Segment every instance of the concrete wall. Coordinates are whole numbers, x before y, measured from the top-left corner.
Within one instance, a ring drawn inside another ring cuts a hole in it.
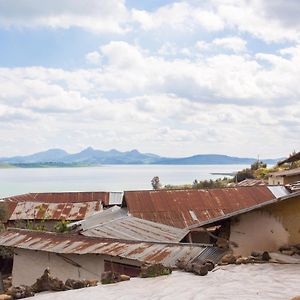
[[[104,272],[104,260],[126,264],[139,266],[142,264],[136,261],[103,255],[90,254],[82,255],[70,254],[58,255],[54,253],[21,249],[16,249],[14,257],[12,277],[13,277],[13,286],[28,285],[32,285],[43,273],[46,268],[49,268],[52,276],[64,281],[68,279],[85,279],[94,280],[94,279],[101,280],[101,273]]]
[[[300,197],[289,199],[278,203],[270,205],[264,208],[238,216],[232,219],[231,226],[230,240],[237,243],[238,247],[233,249],[235,254],[240,255],[250,255],[253,250],[260,251],[276,251],[280,246],[288,244],[295,244],[300,243]]]
[[[300,175],[296,175],[294,176],[270,176],[268,179],[268,184],[271,185],[284,185],[298,181],[300,181]]]

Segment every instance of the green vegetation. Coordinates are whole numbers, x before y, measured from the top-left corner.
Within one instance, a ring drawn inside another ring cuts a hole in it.
[[[64,220],[59,220],[59,221],[55,223],[54,228],[55,232],[60,233],[65,233],[70,231],[69,227],[66,225],[70,224],[70,221]]]

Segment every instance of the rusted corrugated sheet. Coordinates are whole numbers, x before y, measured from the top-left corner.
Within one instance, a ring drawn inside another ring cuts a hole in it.
[[[95,201],[100,201],[108,205],[109,201],[109,192],[52,192],[50,193],[30,193],[22,195],[13,196],[2,199],[2,200],[7,201],[7,200],[17,202],[29,201],[33,202],[56,203],[79,203]]]
[[[300,167],[298,168],[288,170],[284,170],[271,173],[270,173],[267,175],[271,177],[284,176],[288,177],[291,176],[295,176],[300,174]]]
[[[161,263],[166,266],[175,267],[176,263],[178,259],[183,259],[188,262],[196,259],[201,259],[201,254],[205,258],[210,257],[216,264],[223,255],[216,255],[216,248],[210,245],[188,244],[155,243],[145,242],[139,242],[88,237],[72,234],[60,234],[44,232],[21,230],[14,229],[0,233],[0,245],[10,247],[66,254],[72,253],[77,254],[100,254],[112,256],[116,256],[148,263]]]
[[[81,220],[85,218],[90,216],[96,212],[102,210],[102,206],[101,201],[96,201],[77,203],[55,203],[33,202],[25,201],[27,202],[12,202],[10,206],[14,208],[8,218],[10,221],[17,220],[71,220]]]
[[[293,162],[300,160],[300,152],[298,152],[292,155],[290,155],[290,157],[282,161],[278,162],[278,165],[283,165],[281,164]]]
[[[140,191],[125,192],[125,200],[130,214],[136,217],[176,227],[183,228],[209,220],[224,216],[229,213],[253,206],[275,198],[272,192],[265,186],[254,186],[252,187],[241,187],[203,190],[204,189],[176,190]]]
[[[236,186],[240,187],[245,186],[263,186],[267,185],[265,181],[256,179],[246,179],[236,184]]]

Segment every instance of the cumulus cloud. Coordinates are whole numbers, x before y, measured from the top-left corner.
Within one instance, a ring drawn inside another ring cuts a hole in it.
[[[85,57],[87,62],[90,64],[98,65],[100,63],[101,59],[101,54],[99,52],[95,51],[88,53]]]
[[[222,47],[233,51],[237,53],[246,51],[246,47],[247,41],[241,38],[237,37],[226,37],[224,38],[218,38],[213,40],[212,43],[214,45]]]

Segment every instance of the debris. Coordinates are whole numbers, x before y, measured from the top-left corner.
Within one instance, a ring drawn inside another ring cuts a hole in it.
[[[153,265],[147,264],[145,264],[141,266],[141,271],[140,276],[143,278],[151,277],[155,277],[164,275],[168,275],[172,273],[172,271],[170,268],[166,267],[161,264],[151,264]]]
[[[7,291],[6,293],[13,299],[20,299],[34,296],[34,292],[32,288],[27,286],[22,286],[18,287],[10,287]]]
[[[130,276],[123,274],[121,274],[120,277],[121,281],[126,281],[130,280]]]
[[[121,280],[120,274],[116,273],[117,272],[108,271],[107,272],[103,272],[101,275],[101,283],[104,284],[109,284],[114,283],[122,281]]]
[[[5,294],[1,294],[0,296],[0,300],[10,300],[13,298],[9,295]]]
[[[270,256],[268,252],[266,251],[262,253],[262,260],[265,261],[269,261],[270,260]]]
[[[224,256],[221,261],[222,264],[234,264],[236,262],[236,258],[235,256],[231,254],[228,254]]]
[[[78,289],[82,288],[87,287],[87,282],[81,280],[67,279],[65,283],[65,288],[68,289]]]
[[[51,277],[49,269],[46,269],[41,277],[36,280],[35,284],[32,285],[32,289],[34,292],[51,291],[62,291],[66,290],[65,284],[60,280],[56,278]]]

